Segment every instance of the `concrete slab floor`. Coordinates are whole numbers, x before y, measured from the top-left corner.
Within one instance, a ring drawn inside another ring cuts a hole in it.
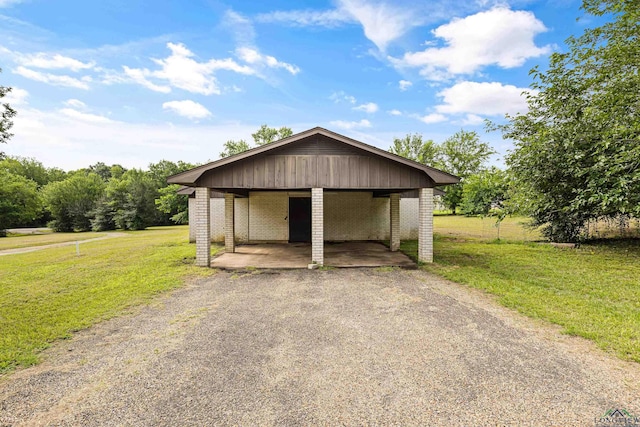
[[[217,268],[230,269],[244,268],[248,267],[289,269],[306,268],[311,261],[311,245],[307,243],[273,243],[269,244],[255,244],[237,245],[235,253],[223,253],[212,260],[211,267]],[[387,266],[409,268],[415,268],[416,264],[411,259],[401,252],[391,252],[389,248],[378,242],[325,242],[324,249],[325,265],[332,267],[370,267]]]

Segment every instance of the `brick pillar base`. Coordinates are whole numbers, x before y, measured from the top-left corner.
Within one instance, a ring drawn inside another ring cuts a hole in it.
[[[195,265],[209,268],[211,259],[210,250],[211,243],[210,230],[210,188],[198,187],[196,188],[195,209],[195,229],[196,251],[196,258]]]
[[[225,252],[230,253],[235,252],[235,226],[234,222],[235,218],[234,209],[234,201],[235,195],[230,193],[225,193],[224,197],[225,201],[225,221],[224,225],[225,245]]]
[[[312,188],[311,194],[312,198],[312,261],[320,265],[324,265],[324,223],[323,219],[324,215],[323,204],[323,188]]]
[[[419,216],[418,243],[418,257],[419,261],[430,263],[433,262],[433,188],[421,188],[419,191]]]
[[[396,193],[390,195],[390,251],[397,251],[400,246],[400,195]]]

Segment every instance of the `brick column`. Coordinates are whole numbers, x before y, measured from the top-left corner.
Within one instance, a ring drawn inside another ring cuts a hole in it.
[[[324,220],[323,197],[323,188],[312,188],[311,192],[312,204],[312,261],[320,265],[324,265]]]
[[[400,194],[394,193],[390,195],[390,251],[397,251],[400,246]]]
[[[225,252],[230,253],[235,252],[235,239],[234,208],[234,201],[235,195],[230,193],[225,193],[224,197],[225,201],[225,220],[224,224],[225,246]]]
[[[418,257],[419,261],[429,263],[433,262],[433,188],[421,188],[419,191],[419,210],[418,219],[419,223],[418,236]]]
[[[210,188],[198,187],[196,189],[195,208],[195,212],[193,216],[195,220],[196,259],[196,266],[210,267],[210,247],[211,243],[210,230]]]

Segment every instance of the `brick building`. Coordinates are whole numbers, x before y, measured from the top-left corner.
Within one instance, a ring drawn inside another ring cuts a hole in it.
[[[308,242],[312,244],[312,261],[323,265],[323,246],[326,241],[370,240],[390,240],[392,250],[397,250],[401,239],[419,239],[419,259],[429,263],[432,259],[433,198],[435,187],[457,183],[460,179],[442,171],[406,159],[322,128],[314,128],[282,140],[204,165],[169,178],[169,182],[187,186],[181,193],[192,195],[189,206],[191,238],[197,242],[197,265],[209,266],[210,241],[225,241],[226,251],[234,252],[236,244],[251,242]]]

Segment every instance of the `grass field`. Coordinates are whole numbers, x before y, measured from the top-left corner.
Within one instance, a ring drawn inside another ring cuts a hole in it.
[[[53,248],[35,252],[0,257],[0,352],[0,373],[8,371],[18,366],[27,366],[38,362],[38,353],[55,340],[68,337],[73,332],[121,313],[131,307],[146,302],[154,295],[182,285],[188,275],[211,275],[213,270],[194,267],[195,246],[188,243],[188,226],[162,227],[136,232],[129,232],[127,236],[82,244],[81,256],[76,256],[74,247]],[[31,236],[14,239],[30,239]],[[50,238],[46,235],[33,237]]]
[[[72,241],[80,241],[105,236],[107,233],[91,232],[83,232],[81,233],[52,233],[37,235],[24,235],[12,236],[0,238],[0,250],[19,248],[34,246],[41,246],[50,244],[67,242]]]
[[[494,240],[480,238],[483,232],[475,218],[453,217],[436,217],[434,227],[436,235],[434,242],[434,264],[421,267],[456,282],[486,291],[497,296],[500,303],[524,314],[560,325],[567,334],[578,335],[595,341],[601,348],[613,352],[624,359],[640,362],[640,240],[611,240],[583,245],[576,249],[558,248],[549,245],[521,241],[517,232],[513,234],[517,239]],[[417,254],[417,241],[402,242],[401,249],[415,259]]]

